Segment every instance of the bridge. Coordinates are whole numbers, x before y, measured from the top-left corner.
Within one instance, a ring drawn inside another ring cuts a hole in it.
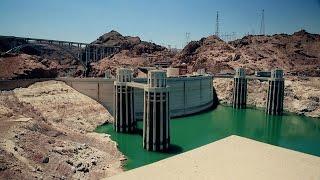
[[[120,51],[120,46],[111,46],[100,44],[92,44],[79,42],[67,41],[56,40],[46,39],[34,38],[24,37],[8,36],[4,36],[0,35],[0,39],[7,39],[10,44],[9,50],[3,54],[18,52],[24,47],[28,46],[32,46],[36,48],[38,48],[34,45],[39,45],[44,44],[61,47],[62,48],[71,54],[83,64],[86,69],[88,65],[88,63],[98,61],[104,58]]]

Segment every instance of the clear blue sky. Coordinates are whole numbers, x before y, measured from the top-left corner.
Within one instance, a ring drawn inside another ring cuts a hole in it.
[[[6,35],[23,36],[53,39],[86,42],[90,42],[96,39],[100,35],[110,30],[114,29],[125,35],[139,36],[146,41],[152,40],[156,43],[180,47],[185,41],[185,33],[190,32],[190,36],[192,40],[196,40],[213,33],[215,28],[215,21],[216,11],[220,11],[220,32],[227,33],[235,32],[238,37],[248,32],[259,32],[261,10],[265,8],[265,25],[267,34],[282,33],[291,33],[303,28],[312,33],[320,33],[320,0],[215,0],[89,0],[5,0],[0,0],[0,35]]]

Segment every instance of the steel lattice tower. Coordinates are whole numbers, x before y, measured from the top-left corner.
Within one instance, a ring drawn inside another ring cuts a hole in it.
[[[216,29],[215,34],[218,38],[219,36],[219,11],[217,11],[216,16]]]
[[[265,22],[264,17],[264,8],[262,11],[261,18],[260,31],[260,35],[265,35],[265,24],[264,20]]]
[[[190,32],[186,32],[185,35],[185,46],[187,46],[190,41]]]

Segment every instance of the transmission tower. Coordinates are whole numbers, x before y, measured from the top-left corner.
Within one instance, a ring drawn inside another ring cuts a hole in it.
[[[264,8],[262,11],[261,18],[260,31],[260,35],[265,35],[265,24],[264,20],[265,22],[264,17]]]
[[[231,37],[232,35],[232,40],[235,40],[236,38],[236,32],[232,32]]]
[[[216,14],[216,29],[215,34],[218,38],[219,36],[219,11],[217,11]]]
[[[185,35],[185,46],[189,44],[188,43],[190,42],[190,32],[186,32]]]

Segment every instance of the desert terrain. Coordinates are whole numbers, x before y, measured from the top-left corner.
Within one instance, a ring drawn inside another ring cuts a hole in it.
[[[49,81],[36,83],[27,88],[19,88],[12,91],[2,91],[0,95],[0,130],[0,179],[97,179],[113,175],[122,172],[122,161],[126,159],[119,151],[116,144],[106,135],[95,133],[94,130],[97,126],[106,123],[112,123],[113,119],[107,110],[101,105],[87,96],[81,94],[64,83],[56,81]]]
[[[117,67],[126,67],[133,68],[136,76],[139,66],[152,66],[158,62],[168,62],[174,67],[186,63],[189,73],[203,68],[210,73],[233,73],[236,68],[241,67],[245,68],[247,74],[252,74],[256,71],[268,71],[274,68],[282,68],[285,72],[285,98],[284,105],[285,111],[307,116],[320,118],[320,34],[311,34],[303,30],[290,35],[284,34],[278,34],[270,36],[247,36],[231,42],[226,42],[215,36],[206,37],[196,41],[192,41],[180,51],[175,51],[153,43],[144,41],[138,37],[124,36],[115,31],[104,34],[91,43],[94,44],[115,45],[121,47],[120,51],[96,62],[90,64],[89,72],[85,73],[85,67],[72,55],[75,53],[57,47],[48,45],[26,46],[18,53],[5,54],[0,55],[0,80],[18,79],[69,77],[82,77],[87,74],[91,77],[103,77],[106,70],[110,70],[114,76]],[[116,144],[108,136],[95,133],[94,129],[101,124],[113,122],[113,118],[103,106],[86,96],[76,91],[62,82],[55,81],[37,82],[27,88],[19,88],[12,91],[0,91],[0,179],[98,179],[102,177],[108,177],[123,171],[121,162],[126,159],[119,151]],[[248,82],[248,106],[259,107],[265,107],[267,83],[256,80]],[[221,103],[231,103],[233,86],[232,79],[214,79],[214,86]],[[8,51],[8,46],[6,40],[0,40],[0,52]]]
[[[158,62],[166,62],[174,66],[184,63],[188,66],[189,73],[203,68],[210,73],[232,73],[236,68],[241,67],[245,68],[247,74],[252,74],[256,71],[268,71],[274,68],[280,68],[284,69],[286,75],[314,77],[320,77],[320,35],[309,33],[303,30],[290,34],[260,35],[249,35],[237,40],[226,42],[214,35],[202,38],[197,41],[192,41],[185,46],[181,51],[174,50],[149,42],[141,40],[139,37],[125,36],[116,31],[111,31],[102,35],[95,40],[91,42],[91,44],[120,46],[120,51],[96,62],[92,62],[89,66],[87,73],[89,77],[103,77],[106,70],[111,70],[112,75],[115,75],[115,70],[118,66],[133,68],[137,73],[137,68],[143,66],[152,66]],[[75,58],[72,51],[50,45],[39,44],[35,46],[25,46],[19,53],[7,54],[4,56],[0,56],[0,79],[20,79],[40,77],[83,77],[85,69]],[[4,52],[7,50],[5,45],[6,41],[0,39],[0,51]],[[15,62],[16,66],[12,66],[11,62]]]

